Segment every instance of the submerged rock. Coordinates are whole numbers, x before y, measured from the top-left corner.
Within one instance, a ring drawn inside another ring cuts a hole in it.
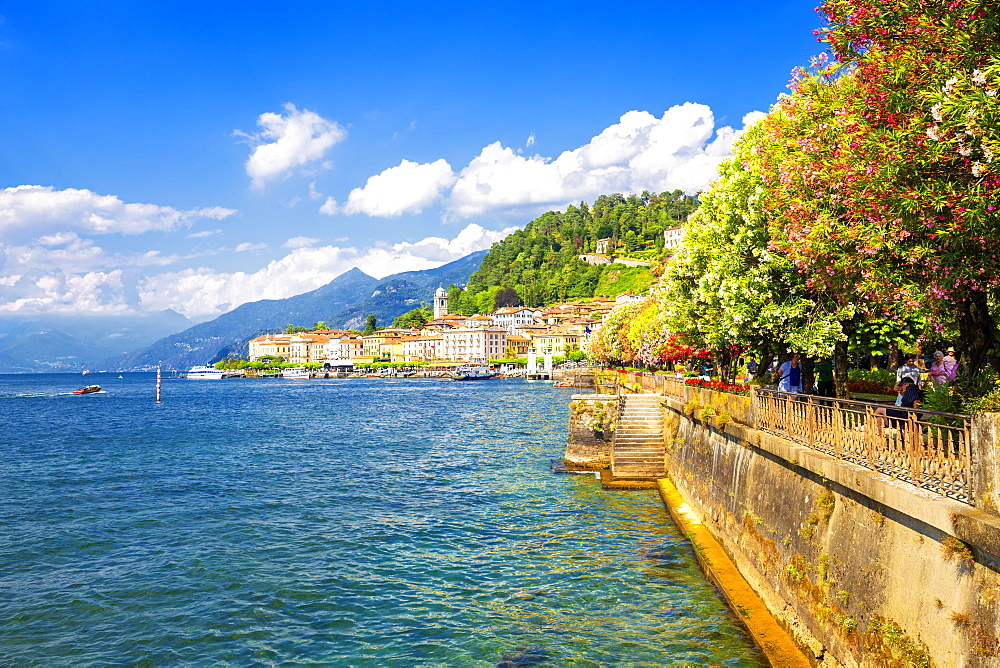
[[[496,664],[497,668],[525,668],[538,665],[552,658],[546,649],[539,647],[532,647],[518,646],[503,656],[501,661]]]

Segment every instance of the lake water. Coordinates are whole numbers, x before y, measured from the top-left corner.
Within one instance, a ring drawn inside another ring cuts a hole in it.
[[[462,383],[436,380],[163,380],[163,402],[156,405],[154,374],[0,375],[0,665],[313,663],[366,666],[430,666],[763,665],[763,660],[697,566],[689,545],[673,526],[656,492],[605,492],[593,476],[554,476],[549,465],[565,451],[570,390],[515,379]],[[77,397],[65,393],[94,382],[105,390]]]

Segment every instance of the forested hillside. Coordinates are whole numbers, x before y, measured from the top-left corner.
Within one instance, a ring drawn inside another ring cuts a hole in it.
[[[480,269],[472,275],[465,291],[453,286],[449,293],[450,310],[463,314],[488,313],[498,306],[515,305],[513,293],[502,288],[514,289],[517,303],[535,307],[576,298],[608,296],[645,290],[654,278],[648,267],[629,268],[619,264],[591,265],[578,258],[580,254],[594,253],[597,239],[610,239],[615,256],[651,260],[662,259],[664,243],[663,229],[679,226],[699,206],[696,199],[676,189],[673,193],[601,196],[592,205],[568,206],[565,212],[548,212],[494,245],[484,259]]]

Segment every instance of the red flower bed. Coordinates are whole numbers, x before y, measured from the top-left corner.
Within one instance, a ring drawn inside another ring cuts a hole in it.
[[[722,381],[708,380],[697,378],[690,378],[685,380],[685,384],[701,387],[708,389],[740,395],[746,395],[748,392],[748,386],[740,384],[734,384]]]
[[[861,380],[848,380],[848,386],[850,393],[871,394],[894,394],[895,390],[883,383],[875,381]]]

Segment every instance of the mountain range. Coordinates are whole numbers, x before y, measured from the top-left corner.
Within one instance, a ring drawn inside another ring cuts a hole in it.
[[[249,302],[210,321],[198,324],[130,352],[105,358],[93,365],[100,369],[133,370],[150,369],[160,364],[166,370],[186,370],[195,365],[209,363],[233,354],[247,355],[249,340],[263,334],[283,332],[288,324],[310,327],[317,322],[325,322],[330,329],[362,329],[369,314],[375,314],[379,326],[389,325],[396,317],[425,303],[432,303],[434,291],[441,286],[464,285],[480,265],[487,251],[480,251],[434,269],[399,273],[378,280],[355,268],[339,276],[329,283],[312,291],[284,299]]]
[[[167,310],[159,312],[142,315],[118,316],[0,316],[0,373],[19,373],[79,371],[93,366],[98,360],[128,352],[174,332],[190,327],[193,321],[174,311]]]

